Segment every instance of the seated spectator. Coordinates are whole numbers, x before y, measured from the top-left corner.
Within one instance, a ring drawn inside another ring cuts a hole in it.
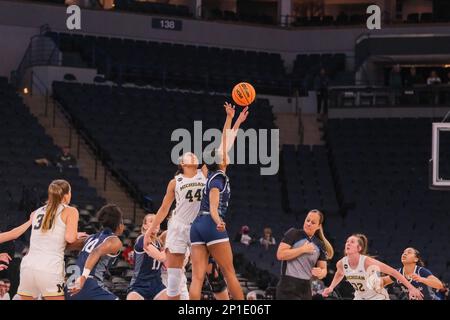
[[[75,158],[70,152],[70,151],[69,147],[64,147],[63,149],[63,153],[58,156],[56,160],[56,166],[64,168],[74,168],[77,166],[77,162]]]
[[[427,85],[441,84],[441,78],[436,74],[438,73],[434,70],[432,71],[431,71],[430,75],[427,79]]]
[[[264,246],[266,250],[268,249],[270,245],[275,245],[276,243],[275,239],[272,235],[272,231],[271,228],[265,228],[263,237],[260,238],[260,244]]]
[[[7,279],[2,279],[4,280],[0,280],[0,300],[11,300],[9,293],[10,287],[10,281]]]
[[[241,235],[240,242],[245,245],[249,245],[251,244],[253,239],[249,236],[249,231],[250,231],[248,226],[242,226],[241,229]]]

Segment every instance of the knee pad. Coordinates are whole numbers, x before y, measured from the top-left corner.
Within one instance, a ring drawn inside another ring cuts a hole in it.
[[[182,280],[183,272],[184,271],[180,268],[168,268],[167,271],[167,295],[170,297],[174,297],[180,295],[180,288]]]

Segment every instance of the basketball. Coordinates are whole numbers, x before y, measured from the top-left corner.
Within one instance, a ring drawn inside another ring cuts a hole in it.
[[[249,105],[255,100],[256,94],[254,87],[250,84],[245,82],[241,82],[234,86],[233,90],[232,91],[232,97],[235,103],[239,105],[240,106],[247,106]]]

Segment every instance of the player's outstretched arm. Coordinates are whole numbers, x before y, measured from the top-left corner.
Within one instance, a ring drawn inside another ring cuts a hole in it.
[[[366,271],[369,266],[374,265],[378,267],[380,271],[381,272],[390,275],[395,278],[399,281],[408,289],[410,298],[413,299],[423,300],[423,294],[416,288],[401,274],[398,271],[391,267],[375,259],[368,257],[367,256],[365,263]]]
[[[438,278],[433,275],[429,275],[428,277],[423,277],[417,274],[413,274],[412,277],[413,280],[424,284],[435,289],[440,290],[444,288],[443,284],[442,283]]]
[[[0,233],[0,243],[1,243],[17,239],[18,238],[30,227],[31,223],[31,216],[30,219],[26,222],[19,226],[9,231],[2,233]]]
[[[172,179],[167,186],[166,193],[164,197],[161,205],[151,225],[147,230],[144,237],[144,248],[147,248],[151,242],[151,238],[155,235],[157,228],[164,220],[167,216],[175,198],[175,188],[176,184],[175,179]]]
[[[328,288],[324,289],[323,293],[321,294],[325,297],[328,297],[330,293],[332,293],[336,287],[343,279],[345,275],[344,274],[342,262],[342,260],[341,260],[337,262],[336,267],[336,271],[334,276],[332,282]]]

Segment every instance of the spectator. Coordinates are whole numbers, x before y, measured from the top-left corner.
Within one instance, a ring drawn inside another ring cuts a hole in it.
[[[268,249],[270,245],[274,245],[277,243],[272,235],[272,231],[271,228],[264,228],[264,233],[263,237],[260,238],[260,244],[265,247],[266,251]]]
[[[330,80],[329,79],[324,68],[321,68],[319,75],[316,76],[314,83],[314,87],[317,93],[317,114],[321,114],[323,109],[323,114],[326,115],[328,111],[328,88]],[[323,104],[323,108],[322,110],[322,106]]]
[[[436,71],[434,70],[432,70],[429,77],[427,79],[427,85],[430,85],[441,84],[441,78],[438,76]]]
[[[398,89],[402,87],[402,80],[401,73],[401,69],[399,64],[396,64],[391,71],[389,79],[389,85],[391,88]]]
[[[241,229],[241,235],[240,242],[243,244],[248,246],[249,245],[252,243],[252,239],[249,235],[249,227],[247,226],[242,226]]]
[[[416,72],[416,68],[414,66],[410,68],[410,72],[408,76],[405,78],[405,82],[404,83],[405,87],[412,87],[419,84],[423,84],[424,82],[423,78]]]
[[[124,242],[126,243],[126,247],[122,253],[122,256],[125,261],[131,266],[135,265],[134,264],[134,246],[129,239]]]
[[[7,279],[2,279],[4,280],[0,280],[0,300],[11,300],[9,293],[10,287],[10,281]]]
[[[63,149],[63,153],[57,157],[56,162],[56,166],[62,168],[74,168],[77,166],[77,162],[75,158],[70,152],[70,148],[68,147],[64,147]]]

